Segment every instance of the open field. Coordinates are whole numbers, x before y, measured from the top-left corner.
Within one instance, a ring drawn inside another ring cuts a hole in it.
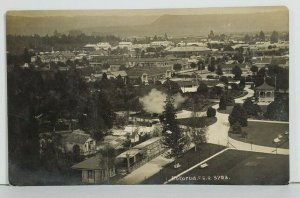
[[[172,181],[171,184],[234,184],[243,185],[252,184],[260,185],[265,184],[272,185],[287,184],[289,180],[289,157],[285,155],[278,155],[259,153],[242,151],[234,150],[229,150],[216,157],[212,159],[207,162],[208,167],[202,169],[198,167],[185,174],[177,179]]]
[[[279,123],[272,123],[262,122],[248,121],[248,126],[241,129],[247,133],[247,138],[242,138],[240,134],[235,134],[229,133],[229,136],[234,139],[245,142],[263,146],[274,147],[279,146],[277,147],[284,148],[289,148],[289,146],[288,135],[283,134],[285,131],[289,131],[289,124]],[[277,146],[276,144],[272,141],[280,134],[282,135],[281,142],[279,142]]]
[[[195,150],[193,149],[184,154],[184,156],[180,158],[175,162],[178,163],[182,166],[176,169],[174,167],[174,162],[171,163],[166,166],[158,173],[146,179],[143,183],[144,184],[162,184],[167,180],[185,170],[191,167],[212,155],[213,155],[218,152],[225,148],[225,147],[212,144],[204,144],[200,146],[202,147],[197,148],[197,151],[193,151]]]

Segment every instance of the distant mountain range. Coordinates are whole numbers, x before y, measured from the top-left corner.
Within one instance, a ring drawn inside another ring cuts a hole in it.
[[[88,34],[112,34],[120,36],[130,36],[161,35],[165,33],[174,36],[186,36],[207,35],[211,29],[212,30],[217,33],[252,32],[263,30],[264,31],[288,31],[288,12],[280,11],[274,12],[258,13],[236,14],[216,14],[194,15],[172,15],[150,16],[85,16],[65,17],[61,16],[41,17],[33,17],[11,16],[7,15],[7,34],[29,35],[36,34],[44,35],[47,34],[52,35],[55,30],[62,33],[67,33],[71,30],[80,30]]]

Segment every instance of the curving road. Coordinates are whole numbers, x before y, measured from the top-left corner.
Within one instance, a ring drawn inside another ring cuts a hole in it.
[[[264,153],[279,154],[288,155],[289,153],[289,149],[278,148],[262,146],[243,142],[236,140],[233,139],[228,136],[228,132],[230,127],[228,120],[228,114],[218,112],[216,113],[217,121],[217,122],[211,125],[207,128],[207,142],[209,143],[221,145],[226,146],[240,150],[247,151],[260,152]],[[240,104],[244,102],[247,98],[251,97],[254,95],[254,91],[249,87],[251,86],[245,86],[245,91],[249,92],[245,96],[238,98],[235,99],[235,102]],[[268,122],[281,123],[278,121],[272,121],[258,120],[261,122]],[[215,104],[217,105],[212,106],[213,108],[218,109],[218,104]]]

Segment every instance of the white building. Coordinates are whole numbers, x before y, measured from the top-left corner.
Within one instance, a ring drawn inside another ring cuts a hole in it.
[[[95,49],[97,50],[102,49],[107,50],[112,47],[111,46],[108,42],[101,42],[97,44],[96,45]]]
[[[133,45],[132,42],[119,42],[118,47],[120,48],[124,48],[131,49]]]
[[[166,47],[174,45],[173,44],[173,42],[169,41],[154,41],[150,43],[151,47]]]

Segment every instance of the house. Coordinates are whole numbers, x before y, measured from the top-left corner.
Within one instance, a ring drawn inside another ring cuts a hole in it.
[[[71,168],[75,170],[80,170],[82,173],[82,178],[81,176],[82,183],[89,184],[100,184],[105,182],[116,175],[115,168],[114,159],[112,158],[105,157],[99,154],[95,156],[87,159],[79,163],[72,166]]]
[[[143,83],[144,84],[149,84],[147,83],[152,82],[154,83],[158,80],[162,79],[171,78],[172,70],[172,68],[170,67],[151,67],[153,68],[146,67],[143,67],[139,68],[134,68],[127,70],[127,74],[129,78],[132,82],[133,83],[139,84],[139,82]]]
[[[250,64],[246,63],[231,63],[227,64],[220,64],[220,65],[222,69],[223,73],[228,74],[232,74],[232,70],[235,66],[239,66],[244,74],[251,74],[250,70],[251,66]]]
[[[43,53],[42,51],[39,55],[34,56],[31,58],[31,62],[36,63],[38,59],[43,63],[47,63],[54,62],[56,63],[61,62],[66,63],[67,60],[75,60],[75,55],[74,53],[69,51],[65,51],[59,52],[60,51],[54,52],[54,51],[52,52],[47,52]]]
[[[154,41],[150,43],[150,46],[153,47],[166,47],[174,45],[174,43],[170,41]]]
[[[174,47],[166,50],[165,53],[167,54],[171,54],[177,57],[189,57],[195,55],[197,56],[202,55],[210,54],[212,51],[212,50],[206,47],[201,46],[185,46],[181,47]]]
[[[274,87],[269,85],[264,81],[264,83],[262,85],[255,87],[255,96],[257,101],[260,102],[265,102],[269,103],[274,101],[275,97],[275,89]]]
[[[118,161],[118,165],[117,165],[120,172],[124,170],[130,172],[139,166],[149,161],[155,157],[159,155],[165,151],[165,149],[163,146],[162,141],[162,137],[156,137],[149,139],[144,142],[141,143],[122,153],[116,157],[117,161]]]
[[[113,76],[115,77],[113,78],[118,78],[118,76],[121,76],[123,80],[125,80],[127,76],[127,75],[126,71],[125,71],[121,70],[123,71],[112,71],[108,73],[111,74]]]
[[[71,133],[66,135],[63,140],[63,144],[66,151],[68,152],[72,152],[76,149],[78,149],[80,150],[80,154],[85,156],[93,154],[96,152],[96,140],[93,139],[90,135],[79,129],[75,130]]]
[[[194,81],[176,81],[176,82],[179,86],[182,92],[182,93],[193,92],[197,92],[198,86],[199,88],[198,82]]]
[[[97,43],[95,49],[97,50],[101,49],[106,50],[110,49],[112,46],[107,42],[99,42],[101,43]]]
[[[124,48],[131,49],[132,45],[133,45],[132,42],[119,42],[118,47],[120,48]]]

